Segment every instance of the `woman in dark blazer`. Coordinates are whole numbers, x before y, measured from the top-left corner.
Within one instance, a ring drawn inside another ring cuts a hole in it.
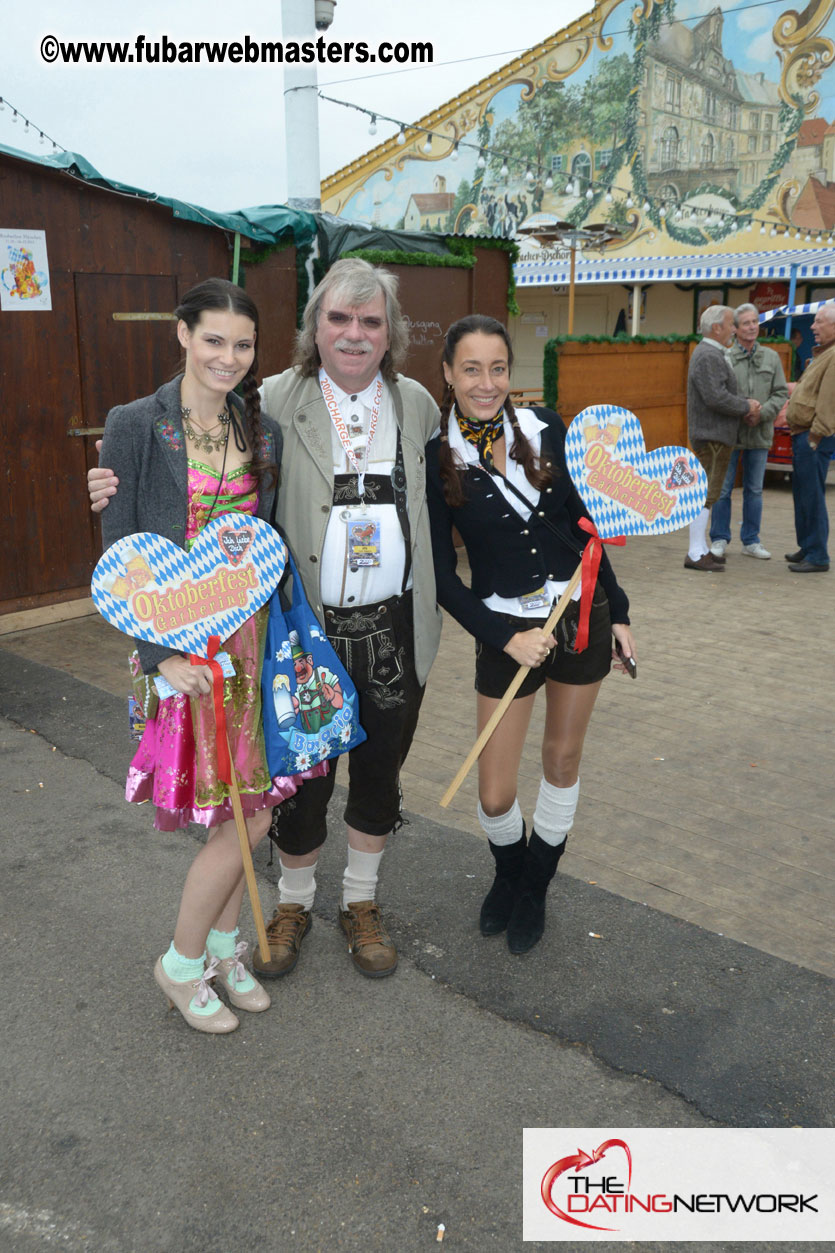
[[[272,519],[282,438],[278,425],[260,412],[256,378],[257,309],[244,290],[225,280],[209,279],[189,291],[176,311],[178,340],[185,353],[184,373],[151,396],[114,408],[107,417],[102,454],[118,476],[119,488],[102,520],[105,547],[134,532],[152,531],[187,549],[210,519],[235,510]],[[169,831],[198,821],[210,830],[188,873],[171,946],[154,968],[157,983],[191,1026],[204,1032],[225,1033],[238,1027],[238,1018],[219,1000],[209,981],[217,978],[235,1007],[256,1012],[269,1008],[270,998],[242,965],[246,945],[238,942],[237,922],[244,888],[240,851],[227,785],[218,778],[211,671],[164,646],[138,640],[133,662],[135,685],[146,720],[145,732],[128,774],[127,799],[155,803],[155,826]],[[267,771],[261,725],[260,676],[268,612],[265,604],[223,644],[235,666],[235,676],[224,684],[229,738],[251,845],[255,846],[268,831],[273,805],[295,792],[298,782],[286,778],[272,779]],[[150,676],[158,672],[178,694],[158,701]],[[240,385],[243,402],[232,391]]]
[[[481,908],[480,929],[487,936],[507,930],[507,945],[514,954],[529,951],[543,935],[546,891],[565,846],[578,802],[578,772],[585,735],[600,685],[611,666],[613,634],[627,659],[635,657],[626,598],[604,553],[590,617],[588,647],[575,651],[580,602],[573,600],[551,636],[541,628],[577,566],[588,536],[577,524],[587,514],[567,472],[564,454],[565,429],[557,414],[547,410],[515,410],[509,397],[512,350],[507,329],[495,319],[473,314],[452,325],[445,338],[443,361],[446,390],[441,407],[441,433],[427,448],[428,498],[439,603],[476,637],[477,730],[483,730],[520,665],[532,668],[479,758],[479,819],[496,863],[496,878]],[[542,752],[543,773],[529,842],[517,797],[518,770],[537,689],[546,689],[546,724]],[[464,540],[472,575],[470,588],[457,575],[453,526]]]

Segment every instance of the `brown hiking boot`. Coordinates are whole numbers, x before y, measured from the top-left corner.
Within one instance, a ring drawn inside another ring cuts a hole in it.
[[[301,905],[293,903],[279,904],[275,913],[267,926],[266,931],[270,952],[270,961],[266,963],[261,959],[260,950],[257,946],[252,957],[252,967],[263,978],[277,978],[290,973],[298,962],[301,943],[312,923],[310,911],[304,911]]]
[[[346,911],[339,910],[339,922],[348,939],[348,945],[354,964],[362,974],[373,978],[387,976],[395,971],[398,959],[394,945],[382,921],[379,906],[373,901],[351,902]]]

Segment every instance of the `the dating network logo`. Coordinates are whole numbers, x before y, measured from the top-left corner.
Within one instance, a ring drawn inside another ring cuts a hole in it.
[[[541,1187],[542,1199],[549,1210],[557,1217],[568,1223],[596,1230],[607,1231],[618,1230],[618,1227],[604,1226],[577,1218],[575,1214],[602,1211],[608,1213],[617,1212],[617,1201],[625,1211],[631,1198],[632,1156],[629,1146],[624,1140],[614,1138],[605,1140],[591,1154],[579,1148],[577,1153],[558,1159],[543,1175]],[[615,1175],[604,1175],[598,1180],[589,1178],[589,1170],[596,1167],[609,1151],[614,1149],[622,1151],[626,1162],[626,1178],[625,1183]],[[553,1198],[557,1183],[564,1174],[569,1176],[558,1191],[565,1209]]]

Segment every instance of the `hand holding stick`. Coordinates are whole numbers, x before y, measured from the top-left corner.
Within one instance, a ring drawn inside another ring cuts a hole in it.
[[[440,801],[441,807],[447,807],[457,792],[475,761],[480,755],[508,708],[513,698],[530,670],[530,666],[520,666],[496,709],[484,728],[461,767]],[[573,594],[581,579],[582,563],[577,566],[566,588],[542,629],[546,636],[550,634],[570,603]]]

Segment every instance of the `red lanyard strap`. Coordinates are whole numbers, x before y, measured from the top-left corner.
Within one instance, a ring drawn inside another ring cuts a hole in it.
[[[574,648],[576,652],[584,651],[589,642],[589,625],[592,602],[603,551],[602,545],[607,544],[618,546],[625,546],[626,536],[606,538],[600,536],[594,523],[589,518],[581,517],[578,521],[579,527],[588,533],[590,538],[584,549],[582,558],[581,597],[578,630]]]
[[[224,678],[220,663],[214,659],[220,648],[220,639],[218,635],[211,635],[208,641],[207,649],[208,657],[202,658],[193,654],[188,657],[191,665],[208,665],[212,673],[213,681],[213,696],[216,730],[216,749],[218,765],[218,778],[229,785],[232,781],[231,768],[228,744],[225,713],[223,686]]]

